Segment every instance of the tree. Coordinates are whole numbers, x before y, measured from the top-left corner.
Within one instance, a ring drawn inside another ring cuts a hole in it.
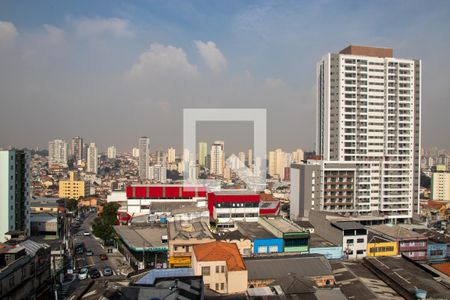
[[[118,203],[117,203],[111,202],[113,203],[108,203],[104,205],[103,214],[102,212],[101,219],[102,217],[104,223],[107,224],[112,225],[116,225],[117,223],[117,212],[120,206]]]
[[[73,211],[77,209],[78,205],[78,201],[75,199],[65,199],[65,204],[66,208],[70,211]]]
[[[106,244],[106,241],[111,240],[114,236],[114,231],[112,226],[117,224],[118,219],[116,214],[120,206],[118,203],[107,203],[104,207],[102,215],[99,217],[95,218],[92,227],[94,235],[102,239]]]
[[[113,234],[114,232],[113,227],[109,224],[105,224],[101,218],[98,223],[94,223],[92,227],[93,229],[93,234],[104,241],[105,242],[113,238]]]

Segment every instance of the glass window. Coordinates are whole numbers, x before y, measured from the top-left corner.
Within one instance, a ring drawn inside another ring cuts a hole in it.
[[[221,286],[221,290],[224,290],[224,283],[221,283],[220,286]]]
[[[357,243],[364,243],[364,239],[357,239]]]
[[[357,250],[357,254],[363,254],[364,252],[364,250]]]
[[[220,273],[220,266],[216,266],[216,273]]]
[[[205,276],[209,276],[210,274],[210,267],[208,266],[203,266],[202,269],[202,275]]]
[[[352,239],[348,239],[347,242],[347,244],[353,244],[354,242],[354,240]]]
[[[216,283],[215,285],[215,289],[218,290],[219,290],[219,283]]]

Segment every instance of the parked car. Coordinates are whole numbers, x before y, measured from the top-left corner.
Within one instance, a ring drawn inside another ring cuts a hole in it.
[[[101,275],[97,268],[93,267],[95,268],[91,268],[89,271],[89,277],[93,279],[101,277]]]
[[[78,277],[80,280],[84,280],[88,278],[87,277],[89,272],[88,268],[82,268],[79,273],[78,276]]]
[[[100,260],[108,260],[108,256],[105,254],[103,253],[99,255]]]
[[[85,236],[89,236],[92,234],[88,231],[86,231],[82,234]]]
[[[103,271],[103,276],[112,276],[113,274],[112,268],[108,267],[105,267]]]
[[[93,251],[91,250],[87,250],[86,253],[87,256],[93,256]]]

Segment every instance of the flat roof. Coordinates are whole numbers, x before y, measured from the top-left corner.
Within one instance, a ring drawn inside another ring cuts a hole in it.
[[[251,239],[251,240],[260,239],[271,239],[278,238],[270,232],[265,229],[262,225],[256,222],[236,222],[237,227],[239,231],[240,232],[245,236]]]
[[[342,230],[349,230],[362,229],[366,230],[368,229],[359,223],[351,221],[349,222],[344,222],[340,221],[342,222],[332,222],[331,224],[335,227]]]
[[[259,193],[247,190],[238,189],[240,190],[229,189],[231,190],[225,190],[209,192],[211,193],[222,196],[223,195],[259,195]]]
[[[276,279],[283,278],[289,274],[294,274],[300,277],[306,277],[325,276],[332,275],[332,269],[327,259],[321,255],[304,255],[300,256],[295,256],[285,257],[281,256],[266,258],[265,257],[259,258],[248,258],[244,259],[246,265],[248,270],[248,279],[253,280]]]
[[[311,234],[310,235],[309,244],[310,248],[319,247],[335,247],[338,246],[329,241],[323,238],[317,234],[313,233]]]
[[[152,227],[148,226],[124,226],[118,225],[113,228],[128,247],[135,251],[161,252],[167,250],[167,243],[163,243],[161,237],[167,235],[167,228],[163,228],[156,226]]]
[[[192,238],[195,239],[213,239],[213,236],[209,229],[208,224],[201,219],[202,218],[198,218],[191,221],[184,221],[178,220],[168,223],[168,235],[171,240],[176,239],[185,239],[187,240]]]
[[[283,233],[302,232],[304,232],[304,230],[294,223],[291,222],[281,217],[260,217],[272,226],[279,230]]]
[[[389,57],[393,57],[393,48],[387,48],[368,46],[350,45],[345,48],[338,53],[342,54],[355,55],[363,56],[378,57],[382,58]]]

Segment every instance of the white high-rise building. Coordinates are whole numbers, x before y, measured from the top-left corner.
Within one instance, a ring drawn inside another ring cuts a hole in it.
[[[49,165],[55,165],[55,164],[63,166],[67,166],[68,156],[68,147],[67,143],[63,140],[59,139],[55,139],[57,140],[49,141],[48,146],[49,156],[48,154]]]
[[[108,147],[107,151],[107,155],[108,159],[115,159],[117,155],[117,150],[115,146],[111,146],[109,147]]]
[[[18,150],[0,151],[0,242],[4,242],[5,233],[9,231],[24,231],[27,237],[30,235],[30,202],[31,198],[30,183],[30,169],[31,157],[28,151]]]
[[[86,172],[91,173],[95,173],[95,175],[98,171],[98,148],[97,148],[95,143],[90,143],[88,148],[87,149],[87,161]]]
[[[272,177],[276,175],[276,155],[275,151],[269,151],[268,158],[268,174]]]
[[[149,167],[149,178],[147,179],[153,180],[160,183],[165,183],[167,180],[167,169],[165,166],[161,165],[154,165]]]
[[[150,141],[148,137],[140,137],[139,140],[139,159],[138,163],[139,169],[138,168],[139,174],[139,178],[142,179],[148,179],[149,177],[149,166],[150,160],[149,149],[149,145]]]
[[[206,159],[208,152],[207,154],[208,150],[207,147],[208,147],[206,142],[199,142],[198,145],[198,162],[200,166],[205,167],[206,165]]]
[[[222,141],[216,141],[212,144],[211,148],[210,157],[211,155],[211,160],[210,173],[214,175],[222,176],[223,174],[223,170],[225,166],[224,142]]]
[[[136,158],[140,157],[139,156],[139,148],[134,147],[133,149],[132,147],[132,156]]]
[[[167,155],[167,159],[168,163],[174,163],[176,160],[176,152],[175,148],[172,147],[168,149]]]
[[[71,145],[71,155],[75,162],[76,163],[77,163],[83,159],[84,159],[83,154],[83,140],[81,137],[77,136],[77,137],[72,138]]]
[[[419,177],[421,117],[421,60],[393,58],[393,49],[356,46],[350,46],[338,53],[330,53],[324,56],[317,66],[318,93],[317,98],[317,129],[316,152],[324,161],[353,162],[356,167],[355,197],[352,204],[353,212],[361,215],[380,214],[390,219],[403,221],[412,217],[419,210]]]
[[[248,151],[247,166],[250,167],[253,165],[253,153],[252,149],[249,149]]]
[[[241,163],[241,165],[239,167],[241,168],[245,166],[246,160],[245,153],[243,152],[239,152],[238,157]]]

